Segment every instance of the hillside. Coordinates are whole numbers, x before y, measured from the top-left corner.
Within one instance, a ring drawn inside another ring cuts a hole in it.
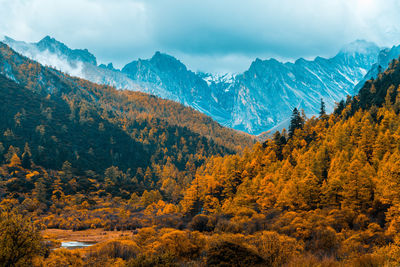
[[[129,91],[118,91],[112,87],[102,86],[77,78],[73,78],[56,70],[42,66],[16,53],[4,44],[0,44],[0,68],[1,108],[0,140],[2,153],[7,154],[2,159],[5,163],[9,162],[14,154],[21,158],[28,153],[35,166],[40,166],[47,169],[60,170],[64,167],[69,167],[72,175],[84,176],[88,174],[100,183],[104,181],[106,169],[116,170],[116,176],[124,174],[125,180],[114,181],[108,190],[112,195],[128,196],[133,192],[141,193],[143,190],[160,189],[166,178],[175,183],[180,179],[179,188],[188,183],[193,175],[193,168],[200,165],[207,157],[234,153],[241,148],[252,144],[253,140],[248,135],[239,133],[221,126],[208,117],[194,110],[168,100],[163,100],[146,94]],[[166,165],[173,170],[174,174],[167,177],[161,173]],[[130,185],[124,188],[120,186],[127,183]]]
[[[41,66],[35,62],[16,53],[7,46],[1,43],[1,50],[2,54],[0,67],[1,73],[9,78],[22,84],[33,90],[39,91],[43,94],[56,94],[65,93],[61,90],[68,90],[68,92],[75,92],[88,101],[103,104],[104,101],[109,105],[117,105],[118,108],[113,107],[115,112],[124,105],[128,105],[122,109],[130,109],[137,113],[147,113],[176,125],[189,128],[201,135],[209,137],[233,149],[251,144],[251,139],[249,135],[222,127],[218,123],[214,122],[211,118],[200,113],[191,108],[187,108],[174,102],[161,99],[150,95],[128,91],[119,91],[107,86],[102,86],[69,76],[54,69]],[[60,85],[65,85],[66,82],[70,85],[69,89],[59,89]],[[125,95],[129,95],[131,99],[128,101]],[[126,101],[123,105],[118,101]],[[47,74],[50,77],[42,77]],[[117,101],[112,101],[114,97]]]
[[[246,233],[255,235],[260,231],[270,231],[296,239],[305,251],[314,255],[314,260],[298,259],[293,266],[317,266],[317,261],[322,266],[363,266],[368,263],[372,266],[386,266],[397,265],[400,259],[397,253],[399,246],[399,228],[398,224],[400,183],[399,176],[400,150],[400,65],[398,60],[394,60],[387,70],[378,75],[377,79],[367,81],[357,96],[339,104],[332,115],[324,115],[301,122],[290,139],[286,132],[274,134],[273,139],[257,145],[251,150],[243,154],[210,159],[197,173],[196,177],[181,203],[184,211],[190,214],[203,214],[201,219],[207,230],[213,232],[221,231],[220,220],[227,218],[223,228],[230,232]]]

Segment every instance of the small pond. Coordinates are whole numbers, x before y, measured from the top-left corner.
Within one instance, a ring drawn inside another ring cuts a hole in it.
[[[61,248],[74,249],[76,249],[90,246],[94,245],[94,243],[90,243],[74,241],[69,241],[65,242],[61,242]]]

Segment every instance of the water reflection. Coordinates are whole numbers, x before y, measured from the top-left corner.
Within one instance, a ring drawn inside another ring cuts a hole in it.
[[[61,242],[61,246],[62,248],[73,249],[81,248],[90,246],[94,245],[94,243],[90,243],[74,241],[68,241],[66,242]]]

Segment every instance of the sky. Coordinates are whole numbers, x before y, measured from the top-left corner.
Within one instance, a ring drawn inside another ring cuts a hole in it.
[[[232,72],[237,73],[246,70],[256,58],[267,59],[273,57],[283,61],[293,61],[300,57],[311,59],[317,56],[329,57],[334,55],[346,44],[358,39],[370,40],[383,47],[400,44],[400,1],[394,0],[220,0],[0,0],[0,35],[6,35],[17,40],[36,42],[48,34],[72,48],[86,48],[95,55],[100,63],[113,62],[115,66],[121,67],[133,60],[149,58],[157,51],[171,54],[187,65],[191,70],[217,73]]]

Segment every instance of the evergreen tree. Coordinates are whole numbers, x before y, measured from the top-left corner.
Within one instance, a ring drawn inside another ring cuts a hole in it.
[[[4,156],[4,157],[6,161],[6,162],[10,162],[12,158],[14,155],[14,154],[18,155],[19,153],[20,152],[18,147],[15,147],[11,145],[10,146],[7,153]]]
[[[70,181],[68,180],[72,179],[73,173],[72,166],[70,162],[66,161],[65,161],[62,166],[63,177],[66,181]]]
[[[47,191],[45,182],[43,178],[39,178],[37,182],[35,182],[35,187],[32,192],[32,194],[39,202],[44,203],[46,202]]]
[[[32,164],[31,157],[32,156],[28,143],[26,143],[24,149],[24,153],[22,155],[22,167],[24,167],[26,169],[30,169]]]
[[[286,141],[287,143],[285,136],[283,135],[278,131],[277,130],[273,136],[273,141],[274,141],[276,145],[276,149],[275,151],[276,155],[280,161],[283,157],[282,154],[282,150],[284,145],[286,145]]]
[[[0,162],[2,162],[3,158],[3,154],[5,150],[5,148],[2,142],[0,142]]]
[[[296,129],[302,129],[304,124],[304,121],[300,113],[297,108],[294,108],[291,118],[289,129],[289,138],[291,138],[293,136]]]
[[[334,114],[337,115],[341,115],[341,114],[345,107],[345,103],[344,100],[342,100],[338,103],[337,104],[337,105],[334,111]]]
[[[326,115],[326,111],[325,102],[324,103],[323,98],[321,98],[320,111],[319,115],[321,116],[319,117],[324,117],[322,116]]]

